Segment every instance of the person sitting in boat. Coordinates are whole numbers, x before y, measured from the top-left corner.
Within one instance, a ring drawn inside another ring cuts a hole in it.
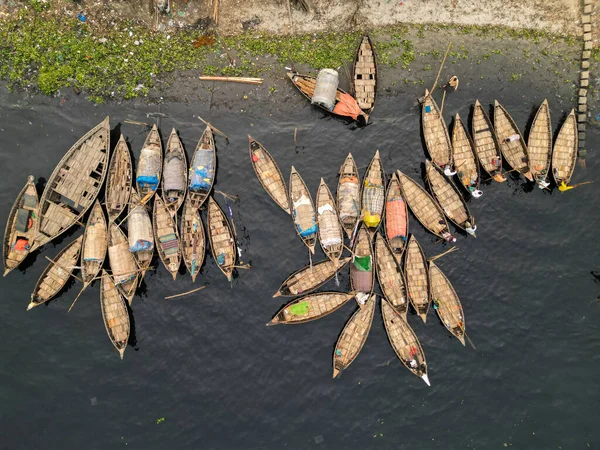
[[[446,164],[444,167],[444,174],[449,177],[453,176],[457,173],[456,171],[452,171],[452,168],[450,164]]]
[[[448,92],[448,88],[452,88],[454,89],[449,91],[451,92],[456,91],[458,87],[459,83],[459,80],[457,76],[452,76],[448,82],[447,84],[443,85],[443,90],[447,92]]]
[[[475,198],[478,198],[482,196],[483,194],[483,192],[481,190],[477,189],[473,186],[470,186],[469,189],[470,194]]]
[[[443,239],[447,242],[450,242],[455,243],[456,241],[456,237],[452,236],[448,231],[446,231],[442,233],[442,235]]]
[[[477,227],[474,223],[473,225],[468,221],[466,221],[464,225],[465,227],[465,231],[474,236],[476,231]]]

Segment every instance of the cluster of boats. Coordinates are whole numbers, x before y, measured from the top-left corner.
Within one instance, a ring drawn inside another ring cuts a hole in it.
[[[236,238],[226,215],[211,195],[216,171],[216,149],[212,130],[209,124],[200,138],[189,167],[183,146],[175,129],[170,134],[164,152],[158,128],[154,125],[144,141],[134,178],[132,159],[127,143],[122,134],[111,155],[109,118],[107,117],[72,146],[53,171],[39,200],[33,176],[29,177],[27,183],[18,196],[8,219],[4,241],[4,275],[19,266],[29,253],[62,235],[74,225],[85,225],[83,235],[70,242],[46,267],[34,288],[28,310],[54,299],[72,275],[83,283],[83,292],[96,278],[101,280],[100,299],[105,326],[110,339],[122,357],[129,338],[130,324],[126,300],[130,305],[146,271],[150,270],[155,250],[165,267],[175,280],[183,260],[194,282],[203,264],[207,245],[199,209],[207,204],[208,238],[214,260],[225,276],[231,281],[237,258]],[[104,203],[97,198],[106,184]],[[103,268],[107,254],[110,272]],[[79,278],[72,274],[78,267],[82,273]],[[80,220],[91,209],[85,224]],[[181,207],[183,211],[180,219],[177,214]]]

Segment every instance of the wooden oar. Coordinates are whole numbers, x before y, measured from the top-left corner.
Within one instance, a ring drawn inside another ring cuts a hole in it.
[[[185,296],[194,293],[203,289],[207,286],[205,285],[198,288],[182,293],[169,296],[165,297],[165,299],[170,299]]]
[[[149,199],[155,194],[155,190],[145,195],[140,201],[140,202],[134,204],[134,206],[128,213],[125,218],[121,220],[121,222],[116,226],[120,227],[121,226],[123,222],[125,222],[135,209],[138,206],[144,206]]]
[[[227,142],[229,142],[229,138],[222,132],[215,127],[210,123],[206,121],[199,116],[198,117],[199,121],[200,120],[206,125],[210,127],[212,131],[216,133],[225,138]]]
[[[454,246],[453,247],[444,252],[433,257],[429,259],[428,258],[428,262],[432,262],[444,256],[449,253],[454,252],[452,251],[458,250],[458,247]]]
[[[68,272],[72,272],[70,276],[72,276],[79,281],[83,283],[83,280],[76,276],[72,274],[73,271],[75,267],[74,267],[71,269],[69,269],[63,266],[50,258],[46,256],[44,257],[54,265],[58,266],[59,268]]]

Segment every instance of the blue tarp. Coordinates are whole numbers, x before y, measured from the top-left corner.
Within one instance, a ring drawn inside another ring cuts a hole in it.
[[[137,176],[136,181],[140,186],[145,187],[149,187],[153,190],[156,190],[158,186],[159,181],[158,176],[154,175],[155,176]]]
[[[190,189],[194,191],[207,191],[210,189],[214,176],[214,171],[213,162],[214,152],[209,150],[196,152],[195,158],[192,162],[190,173]]]
[[[305,230],[301,230],[299,226],[298,229],[298,231],[300,236],[303,237],[309,236],[309,235],[317,233],[318,229],[317,225],[316,224]]]
[[[134,246],[130,247],[130,251],[134,253],[140,251],[149,250],[153,248],[153,243],[145,240],[140,239],[135,242]]]

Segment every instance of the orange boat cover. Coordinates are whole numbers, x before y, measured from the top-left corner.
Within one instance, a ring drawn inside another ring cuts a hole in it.
[[[333,113],[343,116],[348,116],[355,120],[359,117],[358,116],[363,114],[363,113],[357,102],[351,95],[344,93],[340,93],[339,102],[334,106]]]
[[[407,237],[407,221],[405,204],[403,200],[395,200],[386,203],[386,212],[385,217],[387,237],[390,239],[401,236]]]

